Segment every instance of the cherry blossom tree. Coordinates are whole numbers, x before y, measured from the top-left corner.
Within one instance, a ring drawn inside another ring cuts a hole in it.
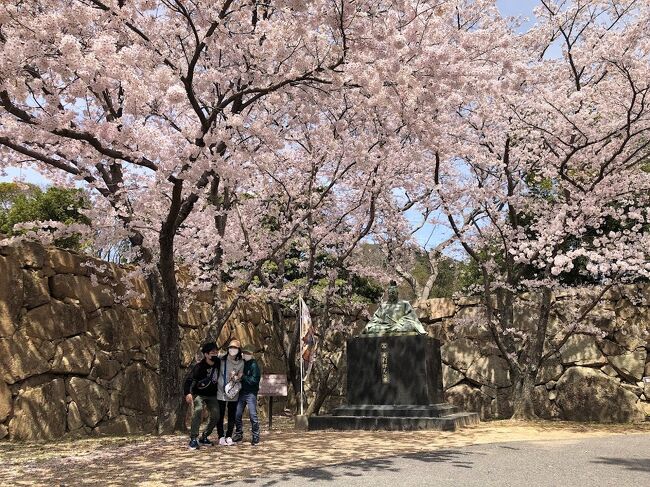
[[[193,220],[195,209],[211,206],[213,229],[225,228],[220,220],[232,204],[229,194],[242,165],[247,164],[254,155],[244,142],[260,129],[273,141],[274,126],[263,126],[278,103],[289,103],[284,123],[291,124],[291,115],[304,108],[301,94],[324,87],[339,88],[347,81],[343,68],[348,52],[354,49],[367,17],[358,13],[372,8],[372,2],[299,1],[255,2],[247,1],[83,0],[59,2],[36,0],[4,3],[0,10],[0,65],[2,120],[0,135],[4,164],[9,164],[14,156],[31,159],[37,167],[60,186],[82,183],[97,196],[90,217],[105,229],[106,243],[128,239],[133,253],[147,275],[153,292],[161,346],[160,361],[161,387],[159,429],[164,432],[175,426],[180,387],[178,314],[179,295],[175,272],[177,238]]]
[[[485,83],[480,79],[467,80],[470,96],[457,105],[455,127],[445,143],[431,148],[435,155],[435,186],[449,225],[481,271],[486,317],[486,326],[507,363],[514,386],[514,418],[535,417],[532,394],[540,368],[577,331],[602,333],[589,325],[589,314],[612,284],[648,277],[648,201],[650,182],[647,166],[650,150],[650,39],[649,35],[650,9],[645,1],[595,1],[555,2],[543,0],[537,9],[538,25],[504,45],[490,57],[497,76]],[[555,289],[570,282],[572,276],[599,285],[571,318],[557,326],[551,326]],[[526,326],[517,306],[532,295],[533,327]],[[562,45],[561,58],[545,56],[550,45]],[[463,232],[462,225],[471,216],[473,231]]]

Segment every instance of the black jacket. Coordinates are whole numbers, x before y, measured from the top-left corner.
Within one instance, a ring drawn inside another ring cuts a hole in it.
[[[217,393],[217,382],[219,375],[220,360],[216,360],[215,366],[208,365],[205,358],[194,366],[185,379],[184,388],[184,395],[191,394],[205,396],[215,396]]]

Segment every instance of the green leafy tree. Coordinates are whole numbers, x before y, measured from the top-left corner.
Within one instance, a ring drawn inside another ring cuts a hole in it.
[[[9,235],[16,235],[21,233],[13,227],[20,223],[36,221],[55,221],[67,224],[77,223],[90,224],[90,220],[80,211],[88,207],[89,203],[85,193],[79,189],[65,189],[54,187],[49,187],[44,191],[36,185],[19,183],[0,183],[0,232]],[[81,235],[74,234],[69,236],[55,240],[55,245],[64,248],[77,250],[82,246]]]

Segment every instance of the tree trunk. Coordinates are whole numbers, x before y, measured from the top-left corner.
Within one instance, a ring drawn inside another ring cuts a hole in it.
[[[533,392],[535,385],[535,373],[527,372],[517,374],[514,378],[513,412],[512,419],[523,420],[530,420],[538,418],[534,409]]]
[[[321,408],[325,401],[331,394],[331,390],[329,386],[329,380],[331,371],[328,371],[324,376],[320,378],[316,392],[312,400],[305,411],[305,415],[309,416],[314,415],[318,415]]]
[[[178,320],[179,303],[178,292],[173,256],[173,239],[160,235],[160,257],[157,266],[157,272],[153,272],[149,279],[154,302],[154,310],[158,327],[160,348],[159,355],[159,371],[158,424],[157,428],[159,434],[170,433],[183,427],[182,402],[182,394],[180,352],[180,336]]]
[[[550,315],[552,294],[550,288],[544,288],[541,293],[539,305],[538,324],[535,332],[531,335],[527,350],[524,350],[521,356],[523,371],[519,372],[515,369],[512,373],[514,382],[514,410],[512,418],[526,420],[538,418],[534,410],[533,395],[535,383],[539,368],[542,364],[543,348]]]

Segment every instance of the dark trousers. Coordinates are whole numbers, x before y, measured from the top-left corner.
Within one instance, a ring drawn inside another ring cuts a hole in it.
[[[239,404],[235,401],[223,401],[219,400],[219,417],[217,423],[217,429],[219,438],[224,437],[231,437],[235,426],[235,420],[237,404]],[[224,436],[224,420],[226,412],[227,408],[228,419],[227,430]]]
[[[197,395],[193,401],[193,412],[192,417],[190,437],[194,439],[198,437],[202,417],[202,413],[204,406],[207,406],[209,413],[209,422],[203,434],[204,437],[208,437],[212,432],[220,415],[219,406],[216,396],[203,396]]]
[[[249,417],[250,417],[253,441],[259,441],[259,424],[257,412],[257,394],[253,393],[240,393],[237,405],[236,418],[236,430],[239,436],[243,433],[243,413],[245,408],[248,407]]]

